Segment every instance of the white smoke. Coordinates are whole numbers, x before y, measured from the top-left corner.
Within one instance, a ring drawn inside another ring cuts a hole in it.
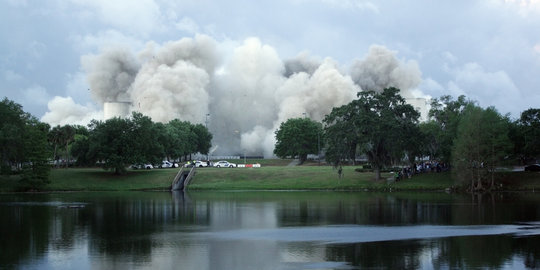
[[[154,121],[165,122],[175,119],[180,119],[191,122],[200,123],[203,116],[207,114],[209,101],[208,88],[210,77],[214,70],[218,60],[215,41],[207,36],[198,35],[194,39],[186,38],[173,42],[169,42],[155,52],[152,45],[139,54],[139,57],[147,60],[139,71],[134,82],[129,91],[134,106],[133,109],[151,117]]]
[[[276,118],[276,89],[282,85],[285,80],[283,75],[284,68],[283,63],[274,49],[267,45],[263,45],[257,38],[250,38],[234,50],[233,54],[223,68],[224,71],[214,77],[214,83],[211,93],[212,98],[210,108],[211,120],[211,130],[216,137],[214,142],[220,145],[220,152],[233,151],[239,151],[240,136],[257,126],[271,127]],[[255,151],[247,151],[252,153]]]
[[[136,52],[118,49],[103,51],[100,55],[83,57],[82,62],[93,96],[98,102],[117,101],[129,101],[132,105],[131,111],[138,111],[151,117],[154,121],[165,122],[175,119],[197,123],[208,121],[210,131],[214,136],[213,144],[218,148],[213,155],[240,154],[272,156],[275,143],[275,132],[281,123],[291,118],[308,117],[319,122],[334,108],[345,104],[356,98],[356,93],[365,89],[381,90],[390,86],[402,88],[402,95],[414,93],[421,80],[421,74],[415,61],[401,61],[396,58],[396,53],[381,46],[372,46],[365,58],[354,63],[349,76],[336,62],[329,58],[321,60],[304,52],[289,60],[282,60],[275,49],[256,38],[249,38],[225,55],[219,53],[230,46],[230,42],[218,43],[208,36],[198,35],[193,38],[186,38],[161,45],[150,41],[143,50]],[[61,101],[57,100],[48,106],[50,111],[44,119],[61,119],[62,115],[71,114],[80,116],[84,109],[73,105],[65,106],[78,108],[75,114],[55,107]],[[87,115],[94,115],[88,110]]]
[[[56,96],[48,102],[48,107],[49,111],[40,120],[54,126],[61,125],[61,126],[69,124],[74,125],[85,125],[89,123],[92,119],[101,120],[103,116],[103,111],[99,111],[90,105],[85,106],[75,103],[71,97],[64,97]]]
[[[100,102],[123,101],[128,101],[129,97],[126,93],[133,82],[139,68],[138,60],[125,48],[106,49],[99,55],[93,55],[83,56],[81,59],[82,66],[87,75],[87,79],[91,89],[92,96],[95,100]]]
[[[296,73],[303,72],[310,74],[310,75],[314,73],[316,69],[320,66],[321,60],[316,57],[310,55],[306,52],[302,52],[295,57],[296,58],[290,59],[285,61],[285,76],[288,77]]]
[[[369,49],[367,56],[361,60],[356,60],[352,67],[350,72],[353,79],[362,89],[380,92],[384,89],[390,87],[395,87],[401,90],[401,95],[407,98],[414,97],[410,91],[416,88],[422,81],[421,76],[421,72],[416,61],[401,61],[396,58],[396,52],[390,50],[383,46],[377,45],[372,45]]]

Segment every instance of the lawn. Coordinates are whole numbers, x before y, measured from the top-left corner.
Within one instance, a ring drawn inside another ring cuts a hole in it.
[[[414,190],[423,190],[428,191],[437,190],[454,189],[455,185],[450,173],[429,173],[417,175],[395,183],[385,180],[392,177],[390,173],[382,173],[383,181],[374,181],[374,174],[369,172],[356,172],[353,166],[343,166],[343,177],[340,179],[336,170],[330,166],[318,166],[311,164],[306,166],[285,166],[271,165],[258,168],[198,168],[195,175],[188,188],[192,190],[373,190],[383,191]],[[44,191],[119,191],[142,190],[168,190],[171,182],[179,169],[128,170],[127,174],[119,175],[96,168],[64,168],[62,169],[52,169],[50,176],[51,183],[45,187]],[[540,173],[520,172],[503,172],[497,174],[497,181],[504,189],[515,190],[534,190],[540,189]],[[1,176],[0,181],[0,192],[9,192],[17,190],[17,176]]]

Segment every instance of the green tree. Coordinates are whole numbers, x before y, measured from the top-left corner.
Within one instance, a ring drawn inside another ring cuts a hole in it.
[[[184,122],[177,119],[173,119],[165,125],[164,144],[165,142],[165,152],[166,156],[176,159],[181,157],[186,156],[189,150],[189,140],[190,128],[189,122]]]
[[[467,100],[464,95],[459,96],[457,100],[453,100],[451,96],[445,95],[438,99],[434,99],[431,104],[431,108],[429,112],[429,118],[438,124],[438,131],[432,130],[431,136],[433,135],[431,145],[437,145],[438,150],[436,156],[432,156],[431,158],[436,158],[449,163],[452,159],[452,152],[453,142],[457,135],[457,128],[464,109],[469,105],[474,105],[474,102]]]
[[[158,127],[149,117],[137,112],[134,112],[129,120],[131,123],[132,129],[130,130],[132,139],[132,146],[136,161],[137,163],[149,162],[153,164],[161,163],[161,161],[164,156],[164,149],[162,143],[157,139],[159,132]]]
[[[93,157],[89,150],[90,141],[89,140],[89,135],[81,134],[76,134],[73,144],[71,148],[72,157],[76,158],[76,165],[81,166],[91,166],[95,165],[97,158]]]
[[[51,145],[53,149],[52,154],[53,152],[52,159],[56,165],[54,166],[58,166],[58,164],[59,156],[57,155],[58,151],[58,147],[62,145],[62,130],[60,125],[57,125],[50,130],[48,134],[48,140]]]
[[[422,142],[419,146],[420,150],[424,156],[428,156],[431,159],[436,159],[442,156],[441,147],[442,141],[440,140],[443,136],[439,123],[433,120],[429,120],[425,122],[419,123],[419,128],[422,135],[421,142]]]
[[[24,159],[24,142],[21,138],[21,134],[24,133],[27,123],[32,118],[31,115],[23,111],[22,106],[6,98],[4,98],[0,104],[0,158],[3,174],[7,174],[11,173],[11,167],[16,165]]]
[[[89,126],[88,150],[84,158],[89,162],[102,161],[104,169],[111,169],[117,174],[124,173],[129,165],[135,163],[144,163],[149,162],[155,164],[159,162],[164,156],[164,149],[162,143],[159,142],[158,137],[160,133],[159,126],[153,123],[150,118],[139,113],[134,112],[130,119],[117,118],[113,118],[104,122],[93,120]],[[81,145],[77,145],[76,152],[82,157],[85,147],[82,140]]]
[[[130,120],[121,118],[113,118],[103,122],[94,120],[90,123],[89,127],[90,131],[88,151],[88,157],[101,161],[104,169],[112,169],[117,175],[125,172],[127,166],[137,161],[134,149],[132,146],[134,139],[132,135],[132,125]]]
[[[476,105],[468,105],[465,110],[458,126],[457,135],[452,153],[454,169],[458,181],[465,184],[469,183],[469,190],[474,191],[480,191],[486,189],[487,184],[489,189],[493,189],[495,185],[494,175],[496,166],[500,165],[511,149],[512,145],[508,136],[509,126],[509,119],[500,115],[492,106],[484,110]]]
[[[298,156],[301,165],[307,160],[307,155],[317,153],[318,149],[318,141],[319,137],[322,133],[322,124],[307,118],[294,118],[282,123],[279,128],[275,133],[276,135],[276,143],[274,152],[278,157],[283,158],[289,156],[293,157]]]
[[[197,139],[196,148],[196,152],[198,152],[202,154],[207,155],[212,145],[211,146],[212,135],[204,125],[200,124],[195,124],[197,125],[192,125],[192,129],[191,129]]]
[[[60,135],[61,133],[60,140],[61,143],[64,148],[64,164],[66,168],[69,166],[71,158],[70,157],[69,144],[74,141],[75,133],[76,131],[74,127],[70,125],[65,125],[60,128]]]
[[[50,183],[49,178],[50,166],[47,161],[49,154],[47,137],[49,129],[49,125],[38,121],[37,119],[33,118],[27,124],[21,138],[24,143],[24,158],[22,164],[22,176],[20,180],[23,189],[29,190],[42,189],[46,184]]]
[[[24,112],[22,106],[5,98],[0,103],[0,162],[2,168],[1,174],[10,174],[13,168],[17,168],[17,170],[22,170],[20,181],[23,189],[40,189],[49,182],[48,177],[50,168],[47,163],[48,151],[47,134],[50,127],[48,124],[42,123],[28,113]]]
[[[521,141],[520,142],[518,151],[522,155],[524,160],[536,160],[540,155],[540,109],[535,109],[531,108],[527,110],[522,112],[518,124],[519,132]]]
[[[349,103],[349,104],[333,109],[331,113],[325,117],[323,121],[325,125],[324,131],[325,151],[325,157],[326,161],[331,163],[334,167],[338,167],[345,160],[351,160],[354,165],[355,162],[356,152],[359,139],[359,133],[356,127],[352,123],[358,112],[354,107],[354,103]]]
[[[376,174],[376,179],[380,181],[380,172],[383,167],[390,164],[394,160],[401,160],[407,151],[410,155],[414,155],[411,145],[411,141],[418,140],[419,133],[417,125],[419,114],[411,105],[406,104],[404,99],[399,94],[399,88],[388,88],[379,93],[368,91],[359,92],[357,99],[348,104],[338,108],[334,108],[330,115],[326,117],[325,122],[326,138],[329,138],[328,134],[334,134],[333,136],[339,138],[337,142],[327,141],[328,149],[332,156],[336,155],[333,149],[340,151],[352,151],[353,141],[357,140],[358,147],[366,154]],[[339,140],[346,144],[339,146]],[[340,135],[339,128],[344,128]]]

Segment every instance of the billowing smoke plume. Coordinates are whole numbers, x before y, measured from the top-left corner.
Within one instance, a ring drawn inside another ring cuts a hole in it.
[[[219,145],[221,151],[226,152],[243,150],[252,153],[260,149],[239,149],[240,137],[244,133],[249,132],[257,126],[265,128],[271,128],[277,116],[278,98],[276,91],[287,79],[283,76],[284,68],[283,63],[273,48],[267,45],[262,45],[258,39],[250,38],[235,50],[229,62],[224,67],[225,72],[215,76],[215,82],[211,93],[212,99],[210,108],[211,118],[211,131],[216,135],[215,144]]]
[[[127,49],[119,48],[105,50],[99,55],[83,56],[81,60],[83,69],[87,74],[87,79],[91,88],[92,97],[97,101],[102,102],[127,101],[130,99],[127,93],[130,86],[133,82],[138,71],[139,65],[137,60]]]
[[[153,57],[146,62],[139,71],[136,78],[129,91],[134,106],[133,110],[141,112],[151,117],[154,121],[167,122],[176,118],[193,122],[200,122],[208,112],[209,97],[208,90],[211,75],[215,68],[217,61],[216,45],[215,41],[206,36],[198,36],[194,39],[186,38],[176,42],[167,43],[155,53]]]
[[[341,106],[351,101],[360,90],[353,82],[349,76],[342,75],[336,68],[335,64],[330,59],[326,59],[314,72],[312,75],[304,72],[295,73],[291,76],[276,90],[275,99],[277,101],[275,118],[272,124],[266,126],[258,125],[251,131],[242,135],[241,147],[251,153],[264,153],[264,156],[272,156],[275,143],[275,138],[274,133],[281,123],[291,118],[308,117],[316,121],[322,121],[325,115],[329,113],[333,107]]]
[[[371,90],[379,92],[388,87],[395,87],[402,90],[401,95],[405,97],[413,97],[409,91],[417,87],[421,81],[421,72],[416,62],[412,61],[403,62],[398,60],[395,55],[396,53],[380,45],[372,45],[369,49],[367,56],[362,60],[356,60],[351,69],[351,76],[355,82],[364,90]]]
[[[306,52],[303,52],[299,54],[294,58],[285,61],[285,76],[288,77],[296,73],[303,72],[310,74],[310,75],[314,73],[321,63],[321,62],[318,58],[311,56]]]
[[[85,106],[75,103],[71,97],[63,97],[55,96],[52,100],[48,102],[48,107],[49,111],[41,119],[41,121],[48,123],[52,126],[61,125],[65,125],[69,124],[74,125],[85,125],[89,123],[92,119],[101,120],[104,113],[95,109],[90,106]]]
[[[194,38],[186,38],[160,46],[155,43],[148,43],[145,49],[136,53],[118,49],[104,51],[100,55],[83,57],[82,62],[94,97],[98,102],[121,101],[131,101],[131,111],[138,111],[151,117],[154,121],[167,122],[175,118],[196,123],[207,123],[214,136],[213,145],[218,147],[214,155],[242,154],[272,156],[275,142],[275,131],[281,123],[291,118],[307,117],[320,122],[334,107],[346,104],[355,98],[357,92],[367,89],[379,91],[390,86],[399,87],[404,95],[410,94],[421,81],[421,74],[416,63],[412,61],[406,62],[398,60],[395,53],[381,46],[372,46],[365,58],[354,63],[349,74],[345,74],[336,62],[329,58],[323,60],[305,53],[284,61],[271,46],[263,44],[256,38],[247,39],[226,57],[220,55],[220,45],[209,36],[199,35]],[[58,116],[68,112],[57,111],[53,105],[50,114]]]

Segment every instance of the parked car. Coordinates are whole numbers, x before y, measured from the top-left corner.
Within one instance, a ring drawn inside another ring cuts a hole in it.
[[[201,161],[197,160],[195,161],[187,161],[189,162],[185,164],[184,167],[194,167],[192,166],[199,167],[207,167],[212,166],[208,164],[210,163],[206,161]]]
[[[525,166],[524,170],[527,171],[540,171],[540,164],[534,164],[526,166]]]
[[[208,167],[208,162],[204,161],[195,161],[195,166],[198,167]]]
[[[178,167],[178,164],[174,163],[172,163],[168,161],[164,160],[166,161],[162,161],[161,166],[160,164],[159,168],[174,168]]]
[[[130,166],[132,167],[130,168],[135,169],[152,169],[155,167],[151,164],[134,164]]]
[[[237,167],[237,164],[233,163],[229,163],[228,161],[217,161],[219,162],[215,162],[213,166],[218,168],[222,167],[226,167],[231,168]]]

